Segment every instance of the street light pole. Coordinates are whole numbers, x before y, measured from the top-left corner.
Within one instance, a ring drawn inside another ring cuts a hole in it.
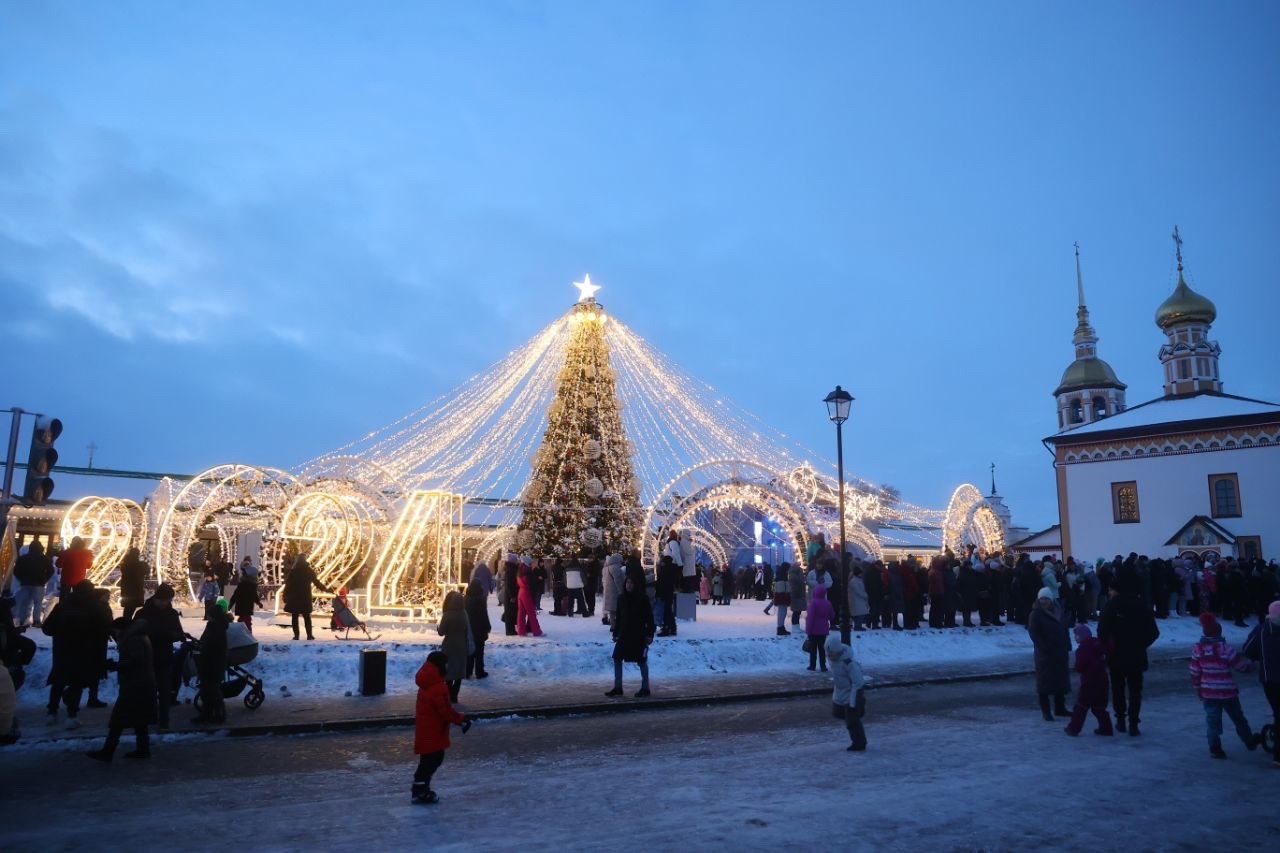
[[[827,404],[830,419],[836,424],[837,434],[838,500],[840,543],[839,550],[841,589],[840,611],[841,615],[840,628],[842,643],[851,644],[851,628],[848,598],[848,560],[846,552],[845,503],[844,497],[842,425],[848,417],[850,405],[854,398],[838,385],[823,401]]]

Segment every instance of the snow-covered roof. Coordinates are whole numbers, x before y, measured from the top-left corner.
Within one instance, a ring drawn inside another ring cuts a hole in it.
[[[1192,396],[1163,397],[1134,406],[1122,412],[1050,437],[1049,441],[1071,438],[1082,435],[1192,421],[1259,415],[1274,415],[1280,419],[1280,404],[1230,395],[1207,392]]]
[[[1010,545],[1011,548],[1028,550],[1047,549],[1061,549],[1061,530],[1060,525],[1056,524],[1050,527],[1028,536]]]

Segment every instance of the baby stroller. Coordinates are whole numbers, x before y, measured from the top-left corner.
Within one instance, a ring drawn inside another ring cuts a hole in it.
[[[228,626],[227,637],[228,643],[227,666],[221,688],[223,698],[230,699],[237,697],[248,687],[243,701],[246,708],[256,710],[266,700],[263,682],[242,667],[254,660],[258,652],[258,642],[242,623],[233,623]],[[199,687],[197,662],[200,652],[200,641],[188,634],[187,641],[181,645],[179,654],[183,655],[182,678],[184,685],[190,685],[194,679]],[[203,698],[198,690],[193,704],[198,713],[203,713]]]
[[[364,633],[366,640],[375,640],[381,635],[375,636],[370,635],[364,622],[360,621],[346,603],[344,595],[340,594],[333,598],[332,605],[331,630],[344,632],[340,639],[351,639],[349,635],[352,629],[357,629]]]

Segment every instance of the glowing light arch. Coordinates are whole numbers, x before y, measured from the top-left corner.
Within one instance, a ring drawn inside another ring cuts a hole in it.
[[[265,511],[266,520],[261,529],[270,530],[273,523],[277,525],[291,497],[291,490],[298,482],[293,475],[280,469],[232,463],[216,466],[198,474],[177,493],[161,517],[155,545],[155,566],[157,575],[194,598],[194,589],[187,563],[189,547],[196,542],[198,531],[207,520],[234,507],[256,507]]]
[[[786,530],[801,566],[806,549],[808,525],[802,508],[795,506],[786,493],[766,483],[733,480],[711,484],[694,494],[682,499],[672,509],[652,540],[655,563],[660,544],[669,530],[685,528],[692,517],[701,509],[724,509],[751,506],[779,519]],[[700,530],[695,526],[691,530]]]
[[[727,550],[717,537],[700,528],[692,528],[691,533],[691,541],[694,549],[703,551],[711,559],[713,567],[718,567],[729,563]]]
[[[95,585],[103,586],[122,560],[129,547],[138,547],[140,551],[146,548],[147,534],[147,518],[144,509],[132,500],[93,496],[86,496],[76,501],[64,514],[60,531],[61,538],[68,542],[75,537],[80,537],[94,554],[94,562],[87,576]]]
[[[962,552],[966,544],[974,544],[985,551],[996,551],[1004,548],[1004,533],[1003,526],[978,489],[973,484],[962,484],[954,492],[949,502],[943,525],[943,545],[956,554]]]

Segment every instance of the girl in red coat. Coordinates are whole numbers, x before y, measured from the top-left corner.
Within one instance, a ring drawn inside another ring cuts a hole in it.
[[[444,675],[448,659],[444,652],[434,650],[414,677],[418,688],[415,716],[415,753],[420,756],[411,791],[413,803],[432,804],[438,801],[438,795],[430,789],[430,779],[443,762],[444,752],[450,745],[449,724],[460,724],[464,733],[470,728],[470,722],[451,705]]]
[[[1080,673],[1080,686],[1070,720],[1065,730],[1068,735],[1079,736],[1088,712],[1092,711],[1099,724],[1094,734],[1102,736],[1113,736],[1112,722],[1107,709],[1109,688],[1109,677],[1106,667],[1104,647],[1100,641],[1093,637],[1087,624],[1081,622],[1075,626],[1074,631],[1078,647],[1076,653],[1075,670]]]

